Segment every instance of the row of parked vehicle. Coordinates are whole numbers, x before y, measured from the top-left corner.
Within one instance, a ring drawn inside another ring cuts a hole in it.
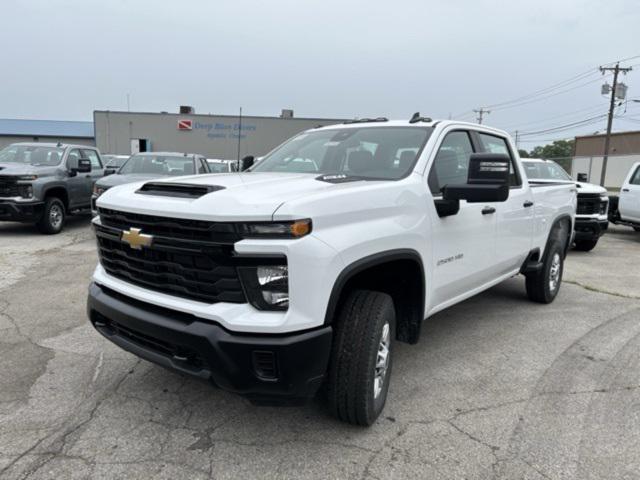
[[[84,214],[95,210],[95,201],[105,191],[114,186],[143,180],[168,177],[229,172],[237,171],[238,162],[233,160],[208,159],[198,154],[167,152],[148,152],[131,155],[101,155],[97,148],[88,146],[56,143],[15,143],[0,150],[0,221],[15,221],[35,224],[43,234],[56,234],[62,230],[68,215]]]

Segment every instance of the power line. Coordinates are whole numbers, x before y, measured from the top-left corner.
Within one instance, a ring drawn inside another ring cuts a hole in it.
[[[519,132],[520,136],[530,136],[549,133],[557,132],[574,128],[597,122],[601,119],[607,117],[607,114],[602,114],[593,117],[574,122],[545,129],[535,131],[523,132]]]

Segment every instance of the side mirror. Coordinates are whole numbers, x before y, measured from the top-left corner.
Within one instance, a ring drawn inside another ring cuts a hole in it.
[[[70,158],[67,163],[69,172],[74,176],[79,173],[86,173],[91,172],[92,168],[90,159],[86,158]]]
[[[240,171],[244,171],[251,167],[254,164],[255,160],[254,156],[246,156],[240,160]]]
[[[440,217],[457,214],[459,208],[459,200],[465,200],[469,203],[502,202],[507,201],[509,194],[510,172],[510,158],[505,154],[479,153],[470,155],[467,183],[456,185],[445,185],[443,189],[443,200],[436,200],[436,209]]]
[[[106,167],[104,171],[104,176],[107,176],[116,173],[117,169],[115,168],[110,167]]]

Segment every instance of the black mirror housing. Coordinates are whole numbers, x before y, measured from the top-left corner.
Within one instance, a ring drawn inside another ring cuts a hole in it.
[[[92,168],[90,159],[86,158],[73,158],[68,160],[67,164],[69,172],[73,175],[75,175],[78,173],[86,173],[91,172]]]
[[[470,155],[467,183],[471,185],[509,185],[510,173],[510,160],[509,156],[503,154],[483,153],[476,153]]]
[[[246,156],[242,158],[240,162],[240,166],[239,171],[244,171],[250,168],[255,163],[255,159],[254,156],[249,155],[251,156]]]

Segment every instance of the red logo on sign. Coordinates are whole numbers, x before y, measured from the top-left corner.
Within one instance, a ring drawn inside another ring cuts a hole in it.
[[[178,120],[177,126],[179,131],[180,130],[192,130],[192,120],[188,120],[184,119],[185,120]]]

